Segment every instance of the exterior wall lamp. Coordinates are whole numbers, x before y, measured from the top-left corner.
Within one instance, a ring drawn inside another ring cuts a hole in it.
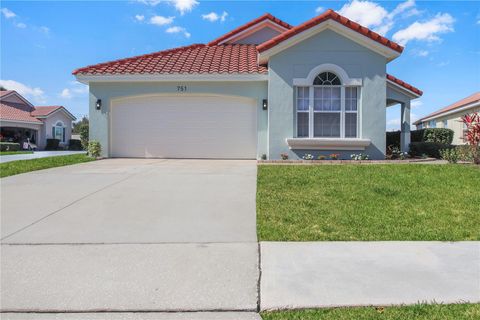
[[[262,108],[263,110],[267,110],[268,108],[268,101],[267,99],[263,99]]]
[[[97,99],[96,104],[96,110],[100,110],[102,105],[102,103],[101,99]]]

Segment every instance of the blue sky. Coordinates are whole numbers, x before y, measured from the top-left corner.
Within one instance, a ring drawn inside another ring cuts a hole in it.
[[[268,12],[293,25],[302,23],[327,9],[331,8],[364,25],[406,46],[402,55],[387,66],[388,72],[424,90],[424,96],[415,103],[412,112],[414,119],[480,90],[480,2],[473,1],[260,1],[148,0],[130,1],[1,1],[1,31],[0,84],[10,89],[16,89],[37,105],[65,105],[77,118],[88,113],[86,86],[76,83],[71,73],[77,67],[194,43],[205,43],[262,14]],[[397,106],[387,110],[387,125],[389,129],[398,128],[400,110]]]

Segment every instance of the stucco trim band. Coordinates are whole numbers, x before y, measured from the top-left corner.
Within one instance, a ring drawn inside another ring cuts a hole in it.
[[[290,149],[311,150],[363,150],[370,145],[371,141],[370,139],[366,139],[334,138],[287,138],[286,141]]]

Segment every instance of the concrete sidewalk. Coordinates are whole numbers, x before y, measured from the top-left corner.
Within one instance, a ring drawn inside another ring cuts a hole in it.
[[[26,160],[42,158],[49,157],[60,156],[78,154],[84,154],[87,152],[83,151],[35,151],[34,153],[28,154],[6,155],[4,155],[0,156],[0,163],[4,163],[13,161],[22,160]]]
[[[318,307],[407,304],[421,302],[453,303],[460,302],[480,302],[480,242],[299,242],[261,242],[261,309],[312,308]]]

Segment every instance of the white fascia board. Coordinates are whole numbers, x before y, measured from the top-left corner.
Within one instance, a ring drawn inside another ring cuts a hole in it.
[[[286,142],[290,149],[319,150],[365,150],[371,143],[371,139],[349,138],[287,138]]]
[[[439,118],[452,114],[463,111],[473,108],[478,107],[480,107],[480,101],[476,101],[476,102],[471,103],[459,108],[455,109],[442,113],[423,119],[417,121],[416,123],[420,123],[435,119]]]
[[[259,64],[263,64],[267,62],[270,57],[310,37],[327,29],[330,29],[367,48],[387,58],[388,62],[400,56],[400,53],[381,44],[333,20],[329,19],[288,39],[269,49],[259,54]]]
[[[78,81],[85,84],[92,82],[177,82],[214,81],[268,81],[268,74],[166,74],[150,75],[134,74],[132,75],[76,75],[77,82]]]
[[[17,124],[32,124],[36,125],[41,126],[44,124],[42,123],[28,121],[14,120],[4,119],[0,119],[0,122],[19,123]]]
[[[392,89],[398,91],[403,94],[404,94],[413,99],[415,99],[420,97],[422,96],[418,94],[396,83],[388,79],[387,80],[387,86],[388,86]]]
[[[268,19],[266,19],[240,32],[235,34],[228,38],[220,42],[219,41],[219,45],[224,44],[233,39],[237,39],[234,41],[237,41],[243,38],[245,38],[241,36],[247,34],[251,31],[260,27],[270,27],[277,30],[277,31],[282,32],[286,31],[288,29]]]

